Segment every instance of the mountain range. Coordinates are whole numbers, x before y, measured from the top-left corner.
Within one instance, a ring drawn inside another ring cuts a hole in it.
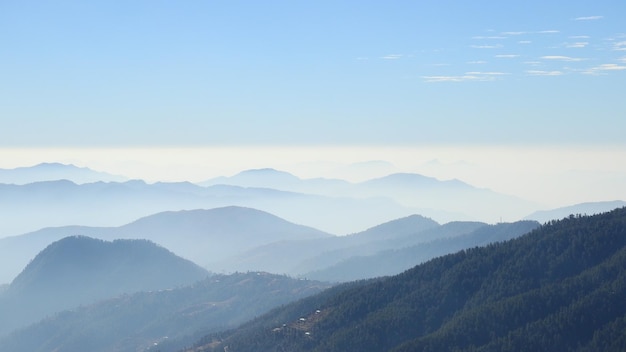
[[[194,352],[214,350],[244,351],[457,350],[461,351],[518,350],[531,346],[538,350],[623,350],[625,346],[626,308],[618,298],[623,297],[626,208],[591,216],[624,205],[622,201],[590,203],[528,214],[524,221],[490,223],[480,221],[479,212],[496,219],[506,213],[527,214],[539,207],[529,202],[475,187],[458,180],[439,180],[416,174],[395,174],[358,183],[329,179],[302,179],[280,170],[260,169],[207,181],[201,185],[186,182],[102,181],[82,183],[63,178],[20,184],[0,184],[0,209],[6,214],[5,229],[46,224],[98,224],[102,226],[49,226],[22,235],[0,238],[0,284],[0,310],[0,350],[23,351],[179,351],[197,340]],[[338,232],[298,224],[331,224]],[[320,281],[345,282],[335,286]],[[448,216],[456,221],[440,221]]]
[[[185,182],[179,183],[158,183],[150,184],[137,180],[122,182],[98,182],[79,185],[65,180],[40,182],[23,185],[10,185],[0,184],[0,210],[6,217],[0,228],[0,236],[14,235],[35,231],[42,228],[71,225],[94,226],[120,226],[142,217],[165,211],[215,208],[229,206],[249,207],[269,212],[293,222],[322,229],[327,232],[338,234],[360,231],[365,228],[399,217],[417,213],[416,209],[401,205],[389,198],[370,198],[360,199],[344,197],[332,197],[288,192],[279,190],[220,185],[204,187]]]
[[[187,182],[160,182],[149,184],[139,180],[122,181],[103,175],[98,182],[81,183],[73,171],[89,172],[94,177],[100,174],[93,171],[60,164],[43,164],[29,168],[4,170],[27,175],[20,182],[0,184],[0,212],[6,215],[6,220],[0,226],[0,237],[35,231],[41,228],[71,225],[94,226],[119,226],[138,218],[159,212],[202,208],[206,209],[232,205],[250,207],[266,211],[293,222],[310,226],[339,235],[354,233],[390,220],[414,214],[420,214],[442,222],[465,220],[494,222],[500,219],[517,220],[537,209],[538,205],[528,201],[489,190],[477,188],[458,180],[441,180],[417,174],[395,174],[363,182],[355,183],[333,179],[302,179],[285,172],[272,169],[248,170],[234,176],[213,179],[198,185]],[[62,170],[57,173],[44,172],[49,168]],[[30,184],[28,180],[41,180]]]
[[[499,217],[518,219],[538,206],[532,202],[495,192],[488,189],[477,188],[459,180],[443,180],[412,173],[398,173],[357,183],[352,183],[344,180],[323,178],[301,179],[289,173],[273,169],[255,169],[244,171],[230,177],[219,177],[202,182],[201,185],[210,186],[219,184],[246,187],[261,187],[293,192],[326,196],[335,196],[355,198],[382,197],[389,198],[405,206],[417,209],[416,213],[444,222],[456,220],[468,220],[495,221]]]
[[[454,238],[472,233],[482,227],[488,228],[486,223],[476,222],[452,222],[441,225],[433,220],[417,215],[400,218],[348,236],[336,236],[308,227],[291,223],[268,213],[249,208],[235,207],[157,213],[119,227],[99,227],[67,226],[44,229],[30,233],[0,239],[0,255],[3,259],[3,264],[0,268],[0,282],[8,283],[20,272],[30,259],[49,244],[66,236],[81,235],[108,240],[141,238],[150,240],[215,272],[226,272],[255,270],[328,280],[340,280],[371,277],[375,271],[368,273],[369,266],[363,265],[358,276],[352,269],[352,274],[346,276],[338,275],[344,270],[337,270],[334,274],[330,268],[336,266],[349,266],[356,261],[366,262],[394,254],[398,250],[413,246],[416,251],[423,253],[430,246],[440,246],[430,257],[421,254],[407,255],[410,259],[400,266],[384,265],[377,268],[387,267],[394,270],[384,273],[393,274],[434,256],[465,248],[487,243],[477,235],[467,242],[455,242]],[[514,231],[515,237],[529,230],[537,223],[520,222],[519,231]],[[620,202],[594,203],[595,208],[611,209]],[[576,209],[584,209],[588,206],[582,203],[581,208],[575,207],[567,208],[568,213],[582,213]],[[402,255],[387,262],[394,264]],[[494,241],[510,238],[509,234]],[[438,244],[425,244],[430,241],[439,241]],[[554,213],[561,215],[562,211],[558,209]]]
[[[309,227],[293,224],[268,213],[254,209],[231,206],[206,210],[196,210],[169,212],[164,212],[145,217],[119,227],[92,227],[70,226],[54,228],[46,228],[35,232],[0,239],[0,255],[3,259],[3,265],[0,269],[0,282],[8,282],[40,251],[51,243],[64,237],[76,235],[88,236],[105,240],[124,239],[147,239],[160,245],[187,259],[204,266],[209,263],[225,259],[258,246],[282,240],[300,240],[332,237],[331,235]]]
[[[0,169],[0,183],[7,184],[16,184],[21,185],[38,182],[60,180],[67,180],[79,184],[89,183],[101,181],[106,182],[123,182],[127,180],[125,176],[114,175],[104,172],[95,171],[89,168],[76,166],[71,164],[51,163],[43,163],[32,166],[9,169]]]
[[[561,351],[623,351],[626,347],[626,256],[626,207],[592,216],[573,215],[562,220],[549,222],[528,234],[505,242],[461,251],[431,260],[395,276],[347,283],[272,311],[235,329],[207,335],[185,352],[227,351],[233,352],[298,351],[519,351],[524,350]]]
[[[0,254],[4,259],[4,265],[0,270],[0,277],[7,283],[27,264],[28,260],[53,241],[72,235],[88,236],[105,240],[124,239],[145,239],[167,248],[183,258],[189,259],[214,273],[261,271],[326,281],[344,281],[398,273],[435,256],[445,254],[462,249],[519,236],[533,229],[538,223],[530,221],[507,224],[490,225],[477,222],[454,222],[441,225],[431,219],[418,215],[414,215],[387,222],[358,233],[346,236],[334,236],[315,229],[291,223],[270,214],[255,209],[236,207],[226,207],[213,209],[171,212],[165,212],[146,217],[120,227],[107,228],[103,227],[96,228],[75,226],[43,229],[32,233],[0,239]],[[350,268],[355,261],[361,263],[356,270]],[[398,257],[396,250],[406,254]],[[489,236],[484,233],[496,233]]]
[[[453,222],[441,225],[430,219],[418,215],[414,215],[385,223],[353,235],[306,240],[290,240],[275,242],[254,248],[221,262],[210,264],[207,268],[212,271],[243,271],[255,269],[326,281],[338,282],[370,278],[377,276],[396,274],[436,256],[450,253],[463,249],[516,237],[526,233],[537,227],[539,223],[532,221],[524,221],[494,225],[476,222]]]

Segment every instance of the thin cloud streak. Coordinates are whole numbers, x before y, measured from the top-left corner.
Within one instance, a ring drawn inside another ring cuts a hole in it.
[[[574,43],[566,44],[565,47],[568,48],[584,48],[590,43],[586,42],[576,42]]]
[[[499,44],[495,45],[473,45],[469,46],[472,48],[481,49],[491,49],[502,48],[503,46]]]
[[[617,64],[610,63],[608,64],[602,64],[597,66],[590,69],[590,72],[607,71],[619,71],[626,70],[626,66]]]
[[[508,73],[502,72],[487,72],[473,71],[471,72],[466,72],[466,75],[488,75],[495,76],[508,75]]]
[[[560,76],[564,74],[562,71],[553,71],[535,70],[528,70],[525,72],[529,75],[534,76]]]
[[[503,36],[475,36],[471,38],[477,40],[494,39],[498,40],[503,39],[507,39],[507,37]]]
[[[573,19],[576,21],[586,21],[595,20],[599,20],[603,18],[603,16],[587,16],[585,17],[578,17]]]
[[[394,60],[399,59],[404,55],[398,54],[390,54],[382,57],[380,58],[387,60]]]
[[[626,41],[622,41],[613,44],[613,51],[626,51]]]
[[[550,55],[548,56],[542,56],[541,59],[550,60],[554,60],[570,62],[575,62],[588,60],[584,58],[577,58],[565,56]]]
[[[495,78],[491,75],[481,74],[471,75],[468,74],[460,76],[425,76],[421,77],[428,83],[449,82],[455,82],[476,81],[493,81]]]

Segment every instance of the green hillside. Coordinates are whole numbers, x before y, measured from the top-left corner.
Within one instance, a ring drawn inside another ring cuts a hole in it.
[[[526,235],[509,241],[471,249],[434,259],[394,277],[347,284],[276,310],[235,330],[207,336],[197,343],[193,351],[325,351],[555,351],[626,351],[626,219],[626,207],[608,213],[592,216],[573,216],[546,224]]]

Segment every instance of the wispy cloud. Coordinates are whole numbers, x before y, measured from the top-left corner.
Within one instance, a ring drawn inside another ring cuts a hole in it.
[[[588,39],[591,37],[587,35],[577,35],[575,36],[569,36],[570,39]]]
[[[500,72],[486,72],[476,71],[472,71],[470,72],[466,72],[465,75],[475,76],[476,75],[495,76],[500,76],[507,75],[510,73]]]
[[[582,58],[577,58],[565,56],[542,56],[541,59],[550,60],[554,60],[571,62],[575,62],[587,60],[588,59]]]
[[[614,64],[602,64],[593,68],[592,69],[603,71],[617,71],[626,70],[626,66],[622,65]]]
[[[583,74],[594,75],[605,75],[609,73],[607,72],[614,71],[621,71],[626,70],[626,65],[622,65],[611,63],[607,63],[609,64],[603,64],[593,67],[582,72]]]
[[[520,56],[521,55],[515,54],[498,54],[500,55],[495,55],[496,58],[516,58]]]
[[[599,20],[603,18],[603,16],[587,16],[583,17],[578,17],[573,19],[573,20],[578,21],[584,21],[595,20]]]
[[[422,78],[427,82],[460,82],[469,80],[473,77],[465,76],[423,76]]]
[[[472,61],[466,62],[469,64],[486,64],[489,62],[482,60],[475,60],[477,61]]]
[[[566,42],[565,47],[570,48],[583,48],[585,47],[590,43],[586,42],[576,42],[574,43],[567,43]]]
[[[440,82],[455,82],[478,81],[491,81],[495,80],[494,75],[478,74],[464,74],[466,75],[451,76],[453,75],[447,76],[423,76],[422,78],[427,82],[431,82],[435,83]]]
[[[471,45],[470,47],[478,49],[491,49],[502,48],[502,45],[498,44],[496,45]]]
[[[565,74],[561,71],[553,71],[535,70],[528,70],[525,72],[529,75],[536,76],[559,76]]]
[[[622,41],[614,43],[613,44],[613,50],[616,51],[626,51],[626,41]]]
[[[380,58],[388,60],[394,60],[399,59],[404,55],[398,54],[389,54],[382,57]]]
[[[544,34],[553,34],[560,33],[560,31],[558,30],[542,30],[544,31],[540,31],[537,33]]]
[[[506,37],[504,36],[475,36],[471,39],[480,40],[492,39],[497,40],[502,39],[506,39]]]
[[[523,62],[524,64],[532,66],[538,66],[542,65],[542,62],[538,61],[527,61]]]
[[[529,40],[521,40],[523,41],[518,41],[519,44],[529,44],[533,43]]]
[[[506,32],[502,32],[501,35],[506,36],[513,36],[526,34],[528,32],[520,31],[510,31]]]

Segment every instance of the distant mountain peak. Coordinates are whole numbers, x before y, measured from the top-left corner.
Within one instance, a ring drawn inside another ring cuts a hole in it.
[[[12,168],[14,169],[0,169],[0,183],[22,185],[36,182],[47,181],[53,181],[65,179],[78,184],[91,183],[100,181],[109,182],[121,182],[126,181],[126,177],[93,170],[87,167],[80,167],[73,164],[67,164],[56,162],[45,162],[31,166]]]
[[[242,171],[233,177],[242,176],[275,176],[286,177],[300,180],[299,178],[292,174],[288,172],[271,168],[261,168],[257,169],[250,169]]]
[[[68,167],[77,168],[75,165],[71,164],[66,164],[55,162],[43,162],[32,167],[41,167],[39,168],[52,167],[57,168]]]
[[[278,170],[273,168],[258,168],[254,169],[250,169],[244,170],[240,173],[286,173],[288,172]]]

